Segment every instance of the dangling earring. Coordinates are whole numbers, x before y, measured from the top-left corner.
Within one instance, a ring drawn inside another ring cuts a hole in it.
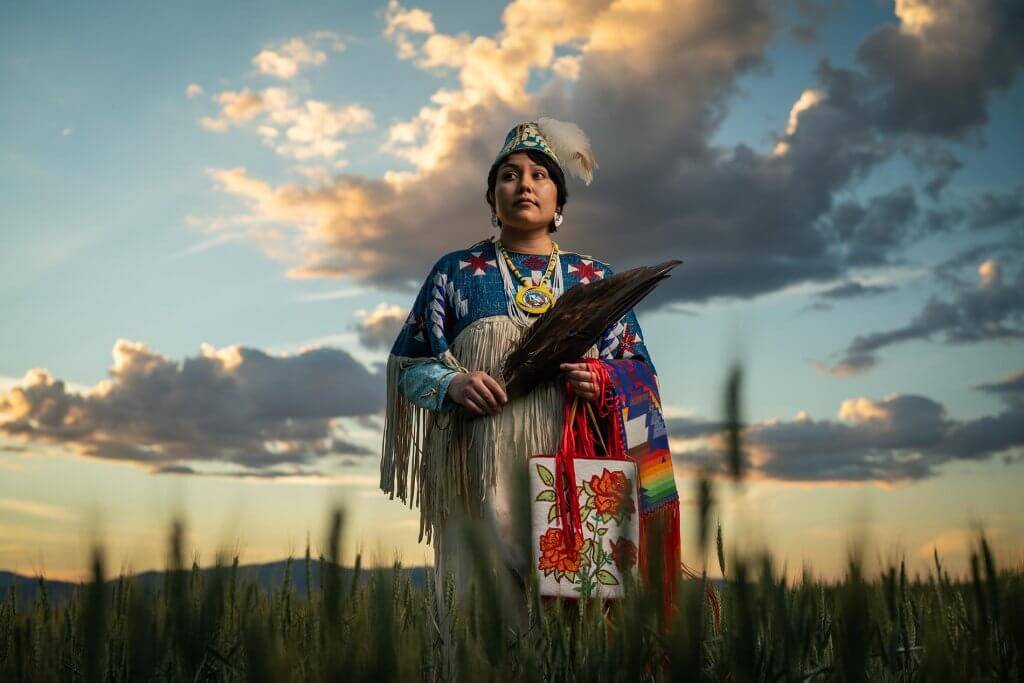
[[[561,213],[555,212],[553,220],[554,225],[557,229],[561,225],[563,221],[563,217]]]
[[[495,213],[491,213],[491,223],[494,228],[500,228],[501,224],[500,220]]]

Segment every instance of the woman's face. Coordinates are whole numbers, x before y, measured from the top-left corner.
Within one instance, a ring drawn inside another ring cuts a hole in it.
[[[533,161],[526,153],[518,152],[510,155],[502,163],[498,170],[494,189],[495,209],[498,217],[504,226],[526,230],[547,229],[557,208],[557,186],[544,166]]]

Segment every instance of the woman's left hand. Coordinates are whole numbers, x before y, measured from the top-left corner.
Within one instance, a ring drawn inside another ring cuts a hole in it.
[[[566,375],[572,386],[575,393],[581,398],[589,401],[593,401],[597,399],[597,394],[595,380],[593,374],[588,368],[587,363],[564,363],[560,364],[560,368]]]

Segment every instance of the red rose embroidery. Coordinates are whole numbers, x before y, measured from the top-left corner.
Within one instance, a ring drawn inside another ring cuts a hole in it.
[[[595,494],[594,501],[594,508],[598,514],[616,517],[635,510],[628,479],[623,471],[611,471],[604,469],[600,477],[596,476],[591,477],[590,485]]]
[[[567,552],[561,530],[554,528],[549,528],[540,539],[541,556],[538,565],[538,570],[553,570],[557,572],[574,574],[579,571],[580,559],[580,552],[583,546],[583,538],[577,535],[575,552]]]
[[[616,566],[620,572],[626,572],[636,565],[638,556],[638,550],[636,545],[629,539],[623,538],[617,542],[612,539],[611,544],[612,556]]]

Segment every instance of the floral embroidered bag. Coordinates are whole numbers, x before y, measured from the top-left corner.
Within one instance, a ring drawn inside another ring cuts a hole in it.
[[[591,432],[588,417],[596,422],[589,404],[583,404],[567,386],[566,411],[559,451],[554,455],[539,455],[529,458],[531,506],[531,526],[536,573],[540,595],[567,598],[593,597],[622,598],[625,574],[636,572],[640,540],[639,487],[637,464],[622,454],[595,455],[594,437],[603,444],[599,428]]]

